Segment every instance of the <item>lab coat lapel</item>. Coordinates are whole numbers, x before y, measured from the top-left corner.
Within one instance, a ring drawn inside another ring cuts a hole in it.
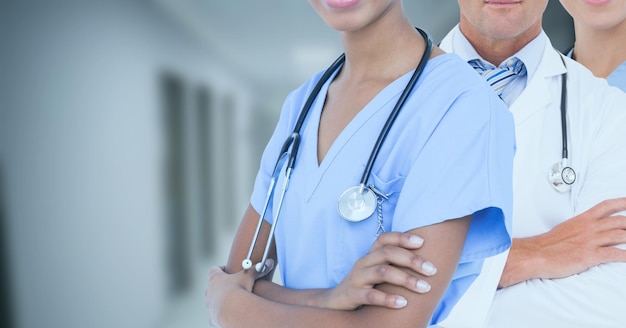
[[[525,89],[515,102],[509,107],[514,116],[516,126],[522,124],[533,115],[545,109],[552,104],[558,104],[560,101],[560,89],[554,89],[554,85],[550,83],[566,70],[560,58],[560,54],[553,47],[549,40],[547,40],[539,66],[533,75],[532,79],[528,81]],[[444,38],[439,45],[444,51],[456,53],[460,51],[460,56],[466,61],[474,58],[465,58],[468,54],[463,54],[462,49],[454,49],[455,38],[461,33],[457,24]]]
[[[532,78],[528,81],[525,89],[515,101],[511,104],[510,109],[514,116],[516,127],[522,124],[528,119],[535,114],[546,109],[549,106],[557,106],[560,102],[560,88],[555,89],[554,79],[559,77],[566,70],[560,58],[560,53],[551,46],[550,42],[547,42],[540,64]]]

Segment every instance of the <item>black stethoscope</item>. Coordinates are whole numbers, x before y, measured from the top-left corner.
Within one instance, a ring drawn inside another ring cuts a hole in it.
[[[272,175],[265,201],[247,257],[243,260],[242,265],[244,269],[250,269],[252,265],[251,256],[259,235],[261,226],[267,211],[269,203],[273,201],[276,185],[282,184],[281,194],[274,212],[274,219],[262,259],[254,268],[258,273],[266,271],[265,263],[267,259],[285,194],[288,187],[289,178],[294,167],[300,141],[300,131],[309,111],[319,92],[334,72],[340,68],[345,61],[345,54],[342,54],[325,72],[312,90],[299,115],[293,131],[283,144]],[[387,197],[377,192],[373,185],[366,186],[374,163],[382,144],[395,120],[422,72],[430,56],[432,48],[432,40],[426,32],[418,28],[419,32],[426,41],[426,47],[419,63],[384,125],[372,150],[362,175],[359,185],[349,188],[342,193],[338,201],[338,211],[341,217],[352,222],[359,222],[371,216],[377,208],[377,195]]]
[[[559,192],[563,193],[569,191],[572,185],[576,180],[576,172],[569,164],[567,137],[567,120],[566,116],[567,100],[567,71],[561,75],[561,98],[560,109],[561,119],[562,141],[562,159],[551,167],[549,171],[548,178],[551,186]],[[562,62],[567,69],[564,59],[561,57]]]

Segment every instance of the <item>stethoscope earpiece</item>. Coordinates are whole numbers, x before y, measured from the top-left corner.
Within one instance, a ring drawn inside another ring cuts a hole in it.
[[[263,261],[258,263],[254,266],[256,272],[259,273],[265,273],[270,269],[271,265],[266,264],[266,260],[267,262],[269,260],[267,259]],[[244,270],[246,270],[251,269],[253,265],[252,261],[248,258],[242,261],[242,266]]]
[[[252,266],[252,261],[250,259],[246,259],[242,261],[242,266],[244,270],[247,270],[251,268]]]

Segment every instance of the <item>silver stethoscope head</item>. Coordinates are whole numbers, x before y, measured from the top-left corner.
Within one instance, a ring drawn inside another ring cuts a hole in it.
[[[338,202],[338,211],[341,217],[348,221],[355,222],[359,222],[371,216],[374,212],[376,208],[377,200],[376,196],[372,190],[368,188],[363,184],[349,188],[342,193]]]
[[[551,186],[557,191],[563,193],[569,191],[576,180],[576,171],[568,164],[567,123],[566,113],[567,105],[567,71],[561,75],[561,80],[562,84],[561,89],[561,102],[560,106],[562,138],[562,159],[551,167],[548,174],[548,179]],[[564,66],[565,62],[561,56]]]
[[[568,167],[567,158],[563,158],[560,162],[555,163],[550,169],[548,178],[552,187],[556,190],[563,193],[570,190],[572,185],[576,180],[576,174],[573,168],[569,166]]]

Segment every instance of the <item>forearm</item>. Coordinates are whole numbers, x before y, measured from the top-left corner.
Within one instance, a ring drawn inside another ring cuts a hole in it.
[[[434,243],[419,250],[427,257],[437,259],[434,263],[439,270],[436,275],[423,278],[433,287],[427,294],[417,293],[403,287],[386,283],[378,284],[375,288],[388,294],[401,296],[407,301],[401,309],[394,309],[378,306],[363,306],[355,310],[333,310],[312,306],[285,304],[287,302],[302,304],[313,304],[309,301],[317,298],[316,293],[324,294],[324,290],[290,291],[266,281],[258,281],[253,284],[254,276],[251,271],[228,275],[216,267],[209,274],[209,285],[206,290],[207,306],[212,313],[212,318],[225,327],[247,327],[252,324],[256,326],[279,327],[320,327],[421,327],[427,326],[437,305],[440,301],[452,277],[459,260],[471,218],[467,217],[462,219],[450,220],[437,224],[410,231],[411,235],[424,234],[446,245],[441,247]],[[266,298],[250,292],[257,283],[256,292],[262,295],[270,295]],[[413,276],[418,274],[407,269]]]
[[[397,310],[390,310],[379,307],[365,306],[357,310],[350,311],[334,310],[298,305],[285,304],[272,301],[247,292],[242,289],[230,295],[221,322],[222,326],[226,328],[248,327],[252,326],[271,327],[300,327],[304,328],[311,327],[364,327],[380,327],[384,324],[388,327],[404,327],[404,323],[397,323],[385,316],[383,311],[410,311],[409,309]],[[427,325],[417,323],[414,327],[424,327]],[[424,315],[424,323],[429,319]]]
[[[286,288],[270,281],[262,280],[258,280],[255,284],[253,291],[255,294],[265,299],[276,302],[286,304],[308,306],[318,306],[318,299],[327,289],[319,289],[297,290]]]
[[[427,278],[433,289],[427,294],[418,294],[401,287],[388,284],[381,284],[376,287],[390,294],[403,295],[408,302],[406,307],[399,309],[392,309],[376,306],[363,306],[356,310],[331,310],[323,308],[300,305],[284,304],[285,299],[293,303],[303,304],[315,297],[316,291],[293,291],[283,290],[281,286],[271,285],[266,281],[258,281],[254,293],[269,295],[268,299],[241,289],[229,294],[228,299],[223,303],[221,322],[225,327],[249,327],[249,325],[273,327],[388,327],[427,327],[434,310],[441,299],[452,277],[462,250],[471,218],[467,218],[447,221],[443,223],[419,229],[410,233],[427,235],[449,247],[439,247],[435,244],[425,246],[422,250],[428,256],[437,259],[436,267],[441,270],[434,276]],[[280,298],[281,302],[270,300]]]
[[[278,303],[247,292],[243,289],[230,294],[220,321],[221,326],[226,328],[247,327],[261,326],[262,327],[283,327],[298,326],[305,327],[308,320],[305,318],[310,310],[308,308]],[[294,316],[292,316],[297,312],[301,319],[298,323],[293,322]]]
[[[507,259],[504,269],[499,281],[498,288],[505,288],[530,279],[541,277],[541,269],[544,265],[541,255],[541,250],[533,241],[533,237],[527,238],[514,238]]]
[[[622,234],[626,226],[626,221],[624,217],[616,214],[626,209],[626,198],[617,198],[603,201],[584,212],[572,218],[562,222],[547,232],[534,236],[514,239],[499,284],[500,289],[527,280],[537,278],[547,279],[562,278],[577,274],[603,263],[626,261],[626,252],[612,247],[626,242],[626,235]]]

